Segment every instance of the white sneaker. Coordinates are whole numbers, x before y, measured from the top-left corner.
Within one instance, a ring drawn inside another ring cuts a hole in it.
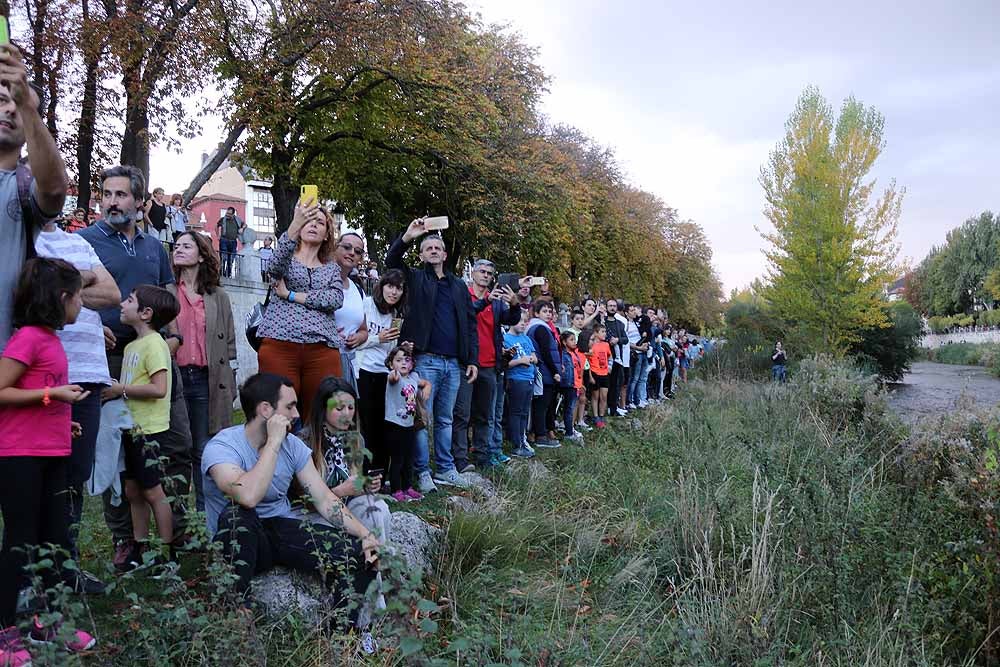
[[[429,471],[425,471],[420,473],[418,478],[417,489],[420,493],[425,494],[435,492],[438,490],[433,480]]]
[[[374,655],[378,650],[378,644],[371,632],[365,631],[361,633],[361,650],[366,655]]]
[[[628,412],[628,411],[621,408],[617,408],[616,410],[616,414],[621,417],[627,416]]]
[[[433,481],[434,483],[443,485],[459,487],[460,488],[468,488],[470,485],[461,475],[457,470],[452,469],[442,473],[434,474]]]
[[[639,408],[645,408],[650,404],[646,401],[640,401],[640,403],[638,405]]]
[[[626,405],[626,409],[628,410],[632,410],[636,409],[637,405],[633,403],[629,403]]]

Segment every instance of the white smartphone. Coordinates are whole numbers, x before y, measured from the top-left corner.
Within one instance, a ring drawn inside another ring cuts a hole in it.
[[[424,231],[436,231],[448,229],[449,225],[449,220],[447,216],[439,216],[437,217],[430,217],[425,219],[424,224]]]
[[[546,278],[541,276],[531,277],[530,285],[533,287],[540,286],[546,283]]]

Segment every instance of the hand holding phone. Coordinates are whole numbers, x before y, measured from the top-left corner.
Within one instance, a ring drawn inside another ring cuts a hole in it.
[[[439,216],[433,217],[424,218],[424,222],[423,227],[425,232],[445,230],[449,228],[449,220],[447,216]]]
[[[313,184],[301,185],[299,203],[300,205],[309,204],[318,204],[318,186]]]

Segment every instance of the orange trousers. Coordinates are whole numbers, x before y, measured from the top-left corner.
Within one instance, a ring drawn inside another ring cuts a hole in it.
[[[330,375],[342,377],[341,359],[339,350],[320,343],[302,344],[266,338],[262,341],[258,354],[259,371],[283,376],[292,381],[297,396],[300,416],[304,424],[308,423],[311,405],[321,381]]]

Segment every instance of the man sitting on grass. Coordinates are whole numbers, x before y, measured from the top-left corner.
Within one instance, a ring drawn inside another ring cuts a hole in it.
[[[363,595],[374,578],[381,540],[358,520],[326,485],[313,463],[310,447],[288,431],[298,416],[296,395],[291,381],[281,376],[259,373],[247,379],[240,391],[240,401],[248,423],[224,429],[206,444],[202,462],[208,531],[223,545],[223,553],[232,561],[237,578],[236,591],[246,599],[252,577],[279,565],[323,576],[324,583],[346,600],[352,585],[345,575],[352,574],[354,591]],[[315,508],[332,526],[311,523],[292,509],[287,493],[294,476],[311,499]]]

